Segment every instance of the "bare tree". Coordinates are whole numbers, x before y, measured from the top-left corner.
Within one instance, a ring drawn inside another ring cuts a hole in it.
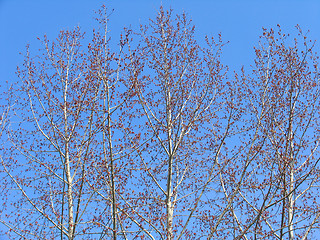
[[[142,145],[136,148],[135,168],[140,169],[132,183],[135,187],[136,196],[133,204],[128,202],[128,207],[135,206],[132,211],[132,218],[136,219],[144,235],[154,239],[181,239],[190,238],[211,230],[202,225],[210,208],[210,202],[217,200],[216,191],[220,190],[222,186],[215,184],[219,177],[219,172],[225,162],[226,158],[220,159],[223,146],[231,133],[235,131],[234,126],[237,115],[237,110],[232,101],[232,88],[225,83],[227,68],[221,64],[220,59],[221,50],[224,45],[219,35],[218,41],[206,37],[206,47],[202,48],[197,43],[194,37],[195,29],[186,14],[174,16],[171,10],[165,11],[161,8],[156,20],[150,20],[150,25],[141,26],[141,30],[138,34],[141,40],[135,51],[129,44],[132,62],[131,78],[135,86],[137,102],[136,115],[139,119],[139,124],[135,126],[135,131],[141,132]],[[220,210],[214,213],[220,217],[221,222],[225,212]],[[223,204],[222,208],[227,211],[229,204]]]
[[[195,38],[195,28],[186,14],[174,15],[172,10],[166,11],[161,7],[156,18],[136,31],[124,29],[116,51],[111,49],[108,25],[109,14],[104,6],[98,13],[99,29],[93,31],[92,40],[86,48],[82,46],[84,35],[79,28],[69,31],[61,31],[56,41],[51,43],[45,36],[42,41],[43,49],[33,58],[28,47],[23,66],[17,72],[20,82],[10,89],[0,122],[3,145],[1,155],[1,186],[3,207],[0,212],[0,221],[7,230],[0,232],[12,239],[160,239],[311,239],[319,225],[319,112],[318,61],[312,45],[299,28],[298,40],[291,41],[287,35],[264,29],[260,44],[256,49],[255,66],[249,75],[243,70],[232,79],[227,78],[228,68],[220,62],[224,44],[219,34],[217,38],[206,37],[203,47]]]
[[[43,52],[38,56],[32,59],[28,49],[24,64],[22,69],[18,69],[18,75],[21,80],[20,84],[15,89],[16,100],[11,123],[8,133],[11,145],[6,151],[6,156],[2,164],[3,170],[8,179],[5,186],[7,196],[6,205],[6,224],[12,232],[24,239],[61,238],[74,239],[77,235],[77,229],[84,233],[92,228],[89,223],[93,221],[90,213],[93,209],[92,205],[94,196],[87,184],[87,169],[89,164],[97,158],[94,154],[97,147],[95,136],[97,131],[100,127],[96,119],[97,96],[99,92],[100,84],[92,78],[88,78],[86,56],[81,49],[81,42],[83,35],[78,28],[72,31],[62,31],[56,43],[51,43],[45,38],[43,42],[44,46]]]
[[[251,155],[255,166],[246,177],[246,183],[240,191],[241,196],[238,205],[243,217],[241,223],[243,231],[238,231],[238,239],[245,236],[251,236],[255,239],[266,239],[271,237],[277,239],[311,239],[313,230],[319,227],[319,193],[318,189],[319,183],[319,104],[318,67],[317,58],[313,51],[313,45],[298,27],[298,38],[290,41],[289,35],[283,33],[279,26],[278,31],[264,29],[259,47],[255,49],[256,53],[255,67],[251,75],[243,75],[240,81],[242,86],[241,91],[245,100],[248,112],[251,116],[248,124],[258,135],[258,143]],[[247,141],[253,139],[255,135],[251,134]]]

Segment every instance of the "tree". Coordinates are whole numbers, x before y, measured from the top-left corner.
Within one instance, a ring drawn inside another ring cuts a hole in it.
[[[0,213],[0,221],[7,229],[2,233],[11,238],[32,239],[253,239],[281,239],[310,238],[319,224],[319,193],[317,189],[319,178],[318,156],[319,130],[318,78],[317,57],[302,31],[298,32],[302,42],[296,40],[290,45],[285,34],[264,29],[260,47],[256,49],[255,69],[249,75],[243,70],[232,79],[228,78],[228,67],[220,63],[224,44],[219,34],[217,39],[206,37],[203,47],[195,38],[195,28],[186,14],[174,15],[172,10],[166,11],[161,7],[156,18],[147,25],[141,25],[139,31],[125,29],[120,37],[118,52],[111,50],[108,32],[108,12],[103,6],[98,13],[99,29],[93,31],[93,38],[86,48],[82,45],[84,35],[79,28],[69,31],[61,31],[57,41],[51,43],[46,37],[42,40],[43,50],[33,58],[28,47],[23,66],[17,72],[20,82],[9,91],[8,104],[4,106],[1,126],[8,140],[3,142],[0,173],[4,207]]]
[[[139,226],[151,239],[173,239],[192,238],[195,234],[199,234],[199,222],[203,221],[204,215],[208,210],[206,201],[212,200],[209,189],[213,187],[219,171],[218,165],[222,147],[231,132],[236,111],[232,107],[232,94],[224,83],[227,68],[220,63],[220,56],[223,45],[221,38],[217,40],[206,38],[206,47],[200,47],[194,38],[195,29],[185,14],[172,17],[172,11],[165,11],[161,8],[156,20],[150,22],[150,25],[142,26],[139,34],[141,41],[135,50],[130,51],[132,66],[129,70],[135,87],[137,102],[136,110],[139,124],[134,126],[135,131],[140,132],[142,145],[136,148],[136,168],[140,170],[136,177],[144,180],[133,179],[133,184],[137,193],[135,202],[127,206],[136,206],[131,217],[138,220]]]
[[[61,32],[56,43],[51,43],[45,38],[43,42],[45,47],[37,62],[37,58],[31,58],[28,49],[23,68],[18,70],[18,75],[21,81],[15,92],[16,99],[11,127],[8,131],[8,135],[11,145],[6,151],[7,158],[2,165],[7,177],[5,184],[7,191],[15,190],[15,198],[9,195],[7,199],[6,224],[12,232],[24,239],[37,238],[56,238],[66,236],[73,240],[78,226],[83,231],[88,230],[88,225],[80,224],[84,221],[88,222],[90,216],[83,213],[91,203],[92,194],[86,184],[86,171],[88,165],[94,156],[93,152],[97,147],[94,140],[98,127],[96,120],[95,109],[99,87],[99,83],[86,76],[87,69],[85,57],[80,48],[80,42],[83,37],[78,28],[72,31]]]
[[[278,31],[264,29],[261,38],[260,47],[255,49],[256,54],[255,67],[250,75],[243,74],[241,78],[241,89],[249,118],[248,127],[252,133],[245,138],[247,142],[256,141],[255,146],[249,150],[254,167],[246,179],[246,183],[240,191],[241,195],[238,205],[244,210],[243,226],[248,232],[243,231],[239,236],[251,236],[255,239],[263,239],[271,237],[275,239],[312,239],[311,230],[319,227],[319,192],[317,188],[319,181],[319,153],[318,149],[319,139],[319,89],[318,82],[319,78],[317,56],[313,51],[314,43],[308,41],[306,36],[297,25],[298,36],[290,43],[289,34],[284,34],[278,25]]]

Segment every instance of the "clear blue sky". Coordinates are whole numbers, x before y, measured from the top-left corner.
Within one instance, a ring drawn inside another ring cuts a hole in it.
[[[166,7],[172,7],[177,13],[187,12],[194,22],[198,39],[203,38],[206,34],[216,36],[220,31],[224,40],[230,42],[225,48],[223,58],[224,64],[230,65],[231,69],[238,70],[243,64],[247,67],[252,64],[254,55],[253,46],[258,44],[259,36],[262,32],[262,27],[275,27],[279,23],[285,32],[295,33],[294,25],[299,24],[304,31],[310,30],[310,38],[318,41],[315,49],[320,53],[320,0],[215,0],[107,0],[0,0],[0,85],[3,86],[6,81],[14,83],[17,79],[15,73],[17,65],[22,64],[22,57],[18,54],[25,51],[25,45],[30,44],[32,50],[41,47],[37,38],[47,34],[50,40],[56,38],[61,29],[70,29],[78,25],[88,33],[87,37],[91,38],[91,29],[95,25],[94,16],[94,10],[98,10],[103,3],[110,9],[114,9],[109,26],[114,41],[118,40],[121,30],[126,26],[136,27],[141,23],[147,23],[148,18],[154,18],[161,3]],[[232,78],[232,73],[228,76]],[[33,51],[33,55],[37,54]]]
[[[224,52],[224,63],[229,65],[233,69],[237,69],[244,65],[252,65],[253,46],[258,44],[258,37],[261,33],[261,27],[274,27],[279,23],[286,32],[294,32],[294,27],[297,23],[305,30],[310,29],[310,38],[319,40],[316,48],[319,53],[320,35],[320,0],[313,1],[309,0],[253,0],[249,1],[243,0],[234,1],[226,0],[113,0],[106,1],[99,0],[0,0],[0,84],[6,81],[12,82],[16,77],[14,73],[17,65],[23,62],[18,52],[24,52],[26,44],[30,43],[33,49],[40,47],[39,42],[36,38],[46,34],[53,40],[61,29],[71,29],[78,24],[91,37],[91,29],[95,23],[93,11],[98,9],[102,4],[106,4],[110,9],[114,9],[110,24],[111,33],[116,41],[122,28],[130,25],[135,28],[141,23],[146,23],[148,19],[154,17],[161,3],[166,7],[171,6],[176,12],[186,11],[193,20],[197,30],[197,35],[199,39],[206,35],[215,35],[221,31],[224,41],[230,41]]]

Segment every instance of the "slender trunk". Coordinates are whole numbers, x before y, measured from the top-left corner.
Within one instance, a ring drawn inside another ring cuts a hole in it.
[[[167,190],[166,206],[167,218],[167,239],[170,240],[173,238],[172,233],[173,212],[172,193],[172,158],[170,155],[169,159],[168,168],[167,188]]]
[[[170,104],[167,105],[169,105],[167,109],[167,117],[168,137],[169,149],[168,168],[167,182],[166,201],[167,222],[167,239],[170,240],[173,238],[172,233],[173,211],[172,194],[172,182],[173,162],[173,155],[172,136],[171,117],[171,113]],[[170,91],[168,94],[168,102],[170,103],[171,99],[170,98]]]
[[[74,216],[73,205],[72,186],[72,181],[70,165],[69,153],[68,148],[69,148],[69,144],[70,143],[66,142],[65,147],[65,155],[66,153],[65,159],[67,183],[68,184],[67,189],[68,207],[68,213],[69,217],[68,224],[68,238],[69,240],[73,240],[74,238],[74,224],[73,220]]]
[[[110,173],[111,193],[111,205],[112,227],[112,239],[115,240],[117,239],[117,213],[116,198],[114,174],[114,160],[113,155],[112,134],[111,129],[112,127],[110,111],[110,94],[109,90],[110,90],[108,83],[105,82],[105,90],[107,94],[106,98],[104,101],[104,105],[107,111],[104,111],[104,119],[107,119],[107,126],[104,126],[103,137],[103,142],[108,142],[108,150],[109,156],[107,156],[107,150],[105,144],[104,145],[104,150],[106,163],[106,167],[110,169]]]
[[[289,147],[288,145],[289,151],[289,163],[288,165],[290,178],[289,182],[289,186],[288,207],[288,226],[289,240],[293,240],[294,236],[293,223],[293,218],[294,212],[293,214],[294,202],[293,196],[294,184],[294,158],[293,153],[294,149],[293,140],[293,116],[295,108],[295,101],[292,99],[296,99],[296,96],[292,97],[293,93],[293,82],[291,82],[290,95],[290,114],[289,118],[288,141]]]
[[[168,149],[169,147],[168,166],[167,183],[166,198],[166,209],[167,217],[166,222],[167,240],[173,239],[173,216],[172,187],[172,183],[173,163],[174,153],[172,139],[172,123],[171,98],[171,94],[169,78],[169,72],[168,68],[169,68],[167,56],[167,39],[165,35],[164,27],[165,26],[161,25],[161,33],[163,41],[164,47],[164,69],[165,73],[164,78],[164,83],[166,102],[167,127]]]
[[[69,240],[73,240],[74,238],[74,211],[73,200],[72,191],[73,193],[72,187],[72,183],[71,168],[70,164],[69,147],[68,125],[67,101],[68,80],[68,79],[65,80],[64,99],[64,130],[65,134],[64,138],[65,142],[65,154],[64,161],[65,159],[64,165],[67,183],[67,190],[68,210],[68,238]]]
[[[116,196],[115,190],[114,171],[114,163],[112,147],[111,130],[111,118],[109,113],[108,120],[108,134],[109,148],[110,166],[111,183],[112,211],[112,224],[113,236],[113,240],[116,240],[117,238],[117,220],[116,213],[117,215]]]
[[[294,238],[293,222],[293,218],[294,212],[293,213],[294,207],[293,191],[294,189],[294,168],[293,149],[293,142],[292,123],[292,116],[293,114],[291,110],[290,123],[289,129],[290,147],[290,157],[289,170],[290,178],[289,187],[288,206],[288,224],[289,240],[293,240]]]
[[[112,139],[112,134],[111,107],[111,103],[110,88],[109,83],[106,76],[106,78],[101,80],[104,82],[104,89],[106,96],[104,95],[103,129],[103,141],[104,155],[106,166],[106,168],[110,170],[111,205],[112,227],[112,239],[115,240],[117,239],[117,212],[116,191],[114,169],[114,159]],[[104,54],[108,55],[108,40],[107,36],[108,30],[108,22],[106,12],[104,16],[106,21],[104,28]],[[108,142],[108,147],[105,146],[105,142]],[[107,64],[105,62],[105,68],[107,68]],[[107,125],[105,124],[105,120],[107,120]],[[108,157],[107,154],[107,147],[108,149]],[[118,81],[118,74],[117,79]]]
[[[282,205],[281,223],[280,230],[280,239],[283,239],[283,234],[285,226],[285,222],[286,206],[286,197],[287,193],[286,188],[286,179],[285,167],[283,167],[282,172],[283,184]]]
[[[293,222],[293,218],[294,212],[293,213],[294,208],[294,204],[293,193],[294,186],[293,184],[294,180],[293,163],[290,167],[290,184],[289,188],[290,194],[288,198],[289,203],[288,216],[288,226],[289,236],[289,240],[293,240],[294,238]]]

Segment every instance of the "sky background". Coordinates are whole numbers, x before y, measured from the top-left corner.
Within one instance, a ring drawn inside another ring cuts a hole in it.
[[[220,31],[224,41],[230,42],[224,49],[223,62],[233,70],[238,70],[242,65],[249,67],[253,62],[254,51],[253,46],[258,45],[259,36],[262,32],[262,27],[270,28],[280,24],[283,30],[288,33],[296,33],[294,25],[299,24],[304,31],[310,30],[309,38],[320,41],[320,0],[302,0],[254,0],[250,1],[242,0],[235,1],[225,0],[112,0],[106,1],[102,0],[0,0],[0,85],[4,86],[5,81],[12,82],[18,79],[15,74],[17,65],[23,63],[19,52],[25,53],[25,46],[30,43],[33,55],[37,54],[36,49],[40,47],[40,43],[36,38],[47,34],[49,39],[55,39],[61,29],[71,29],[78,24],[87,34],[88,39],[91,39],[92,28],[97,25],[94,20],[94,11],[104,4],[110,9],[114,9],[109,26],[111,36],[115,44],[123,27],[130,25],[134,28],[147,22],[149,18],[154,18],[161,3],[167,8],[171,7],[178,13],[185,11],[192,18],[196,28],[197,39],[203,39],[204,35],[216,36]],[[319,52],[319,41],[315,49]]]
[[[45,33],[51,41],[56,38],[60,30],[70,29],[79,25],[87,34],[88,39],[91,39],[92,28],[97,25],[94,19],[94,12],[104,3],[110,10],[114,9],[109,26],[112,41],[116,44],[123,27],[131,26],[135,28],[146,23],[149,18],[154,18],[162,3],[166,8],[172,7],[175,12],[180,13],[184,11],[192,18],[196,28],[197,39],[203,39],[205,35],[214,36],[221,32],[223,40],[230,43],[224,48],[223,63],[228,65],[233,70],[238,71],[243,64],[247,69],[253,62],[254,53],[253,47],[258,45],[259,37],[262,32],[262,27],[269,28],[275,28],[277,24],[280,24],[284,32],[296,34],[295,26],[299,24],[304,31],[310,30],[309,38],[318,41],[315,48],[320,53],[320,0],[249,0],[167,0],[75,0],[0,0],[0,84],[4,92],[6,88],[6,80],[9,84],[18,80],[15,74],[17,65],[21,65],[23,60],[20,52],[25,53],[26,44],[30,44],[33,56],[37,54],[36,49],[42,47],[36,37],[42,38]],[[231,71],[229,77],[233,77]]]

